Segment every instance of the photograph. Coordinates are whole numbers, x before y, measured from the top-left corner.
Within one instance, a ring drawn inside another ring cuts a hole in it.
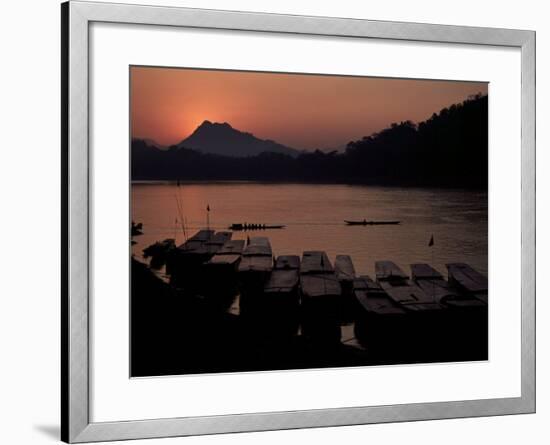
[[[130,66],[130,216],[131,274],[130,373],[132,377],[488,360],[488,83],[484,82],[196,69],[174,67]]]

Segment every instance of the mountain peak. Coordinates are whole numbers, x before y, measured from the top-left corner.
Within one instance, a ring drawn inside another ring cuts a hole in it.
[[[228,122],[221,123],[204,120],[194,131],[190,136],[179,143],[178,146],[192,149],[206,153],[238,157],[249,156],[253,156],[263,152],[271,152],[282,153],[294,156],[298,154],[297,150],[283,145],[271,140],[263,140],[256,137],[250,133],[240,131],[231,126]]]
[[[213,122],[209,120],[204,120],[197,128],[197,129],[203,127],[207,128],[212,127],[218,127],[229,128],[229,129],[233,128],[229,123],[225,122],[221,123],[217,122]]]

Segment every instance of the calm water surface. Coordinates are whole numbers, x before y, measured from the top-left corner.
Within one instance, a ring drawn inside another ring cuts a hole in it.
[[[139,242],[133,248],[134,254],[139,257],[143,248],[156,241],[175,236],[178,244],[185,241],[180,224],[176,227],[177,208],[176,195],[180,199],[190,235],[206,225],[206,205],[210,206],[210,227],[217,230],[226,230],[231,223],[283,224],[288,226],[282,230],[235,232],[232,239],[244,239],[248,236],[260,235],[270,237],[274,255],[293,254],[301,255],[304,250],[325,250],[333,262],[336,254],[347,254],[351,256],[358,274],[374,275],[374,261],[379,260],[392,260],[408,273],[410,263],[429,262],[443,273],[447,262],[467,262],[482,273],[487,274],[487,192],[432,189],[411,189],[350,185],[235,183],[185,183],[178,187],[175,183],[141,182],[132,184],[132,216],[134,221],[144,223],[144,235],[134,239]],[[348,226],[343,223],[347,220],[401,220],[401,226]],[[433,233],[436,244],[430,249],[428,243]]]

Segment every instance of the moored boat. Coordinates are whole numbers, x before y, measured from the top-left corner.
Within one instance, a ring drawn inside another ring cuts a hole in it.
[[[405,361],[407,357],[408,344],[403,334],[408,332],[407,323],[409,319],[406,310],[388,296],[379,283],[374,282],[369,276],[362,276],[354,280],[354,296],[356,300],[355,323],[354,331],[357,339],[366,349],[373,360],[383,362],[394,362]]]
[[[467,264],[463,263],[450,263],[446,265],[448,272],[448,276],[449,282],[465,292],[487,303],[488,303],[488,281],[486,277]]]
[[[341,336],[340,322],[341,318],[341,287],[326,253],[322,251],[305,251],[302,256],[300,280],[302,301],[302,332],[306,337],[316,340],[331,343],[339,343]]]
[[[200,287],[201,279],[200,274],[202,265],[211,258],[220,246],[205,244],[214,237],[215,231],[208,229],[204,229],[199,231],[185,242],[176,248],[172,250],[167,260],[167,272],[170,276],[170,280],[172,284],[178,287],[186,287],[194,291],[196,286]]]
[[[241,260],[241,256],[244,248],[245,240],[228,240],[218,250],[214,256],[204,264],[204,285],[207,294],[214,297],[225,305],[231,304],[238,291],[237,271]]]
[[[272,249],[268,237],[251,237],[243,252],[242,257],[238,269],[239,279],[241,286],[240,311],[243,316],[251,315],[257,310],[264,287],[273,267],[273,262]]]
[[[447,318],[446,308],[436,301],[433,295],[428,294],[413,282],[409,278],[396,264],[390,261],[377,261],[375,265],[377,280],[382,288],[392,300],[400,305],[408,314],[407,333],[410,343],[411,356],[428,361],[436,361],[444,357],[446,344],[445,333]]]
[[[351,257],[348,255],[337,255],[335,259],[334,271],[342,289],[342,321],[347,322],[351,322],[354,308],[354,299],[353,292],[354,288],[353,284],[356,277],[356,272]]]
[[[427,264],[411,264],[412,280],[428,295],[432,295],[434,300],[447,308],[446,323],[444,334],[448,340],[447,353],[449,360],[473,360],[488,359],[488,305],[473,295],[463,291],[448,281],[436,270]]]
[[[295,335],[297,333],[299,322],[299,307],[300,257],[293,255],[285,255],[277,258],[272,272],[264,287],[264,291],[262,299],[262,330],[272,337]]]

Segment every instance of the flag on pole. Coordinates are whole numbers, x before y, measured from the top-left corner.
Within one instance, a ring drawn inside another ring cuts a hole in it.
[[[434,245],[434,237],[432,233],[432,235],[428,245],[430,247]]]

